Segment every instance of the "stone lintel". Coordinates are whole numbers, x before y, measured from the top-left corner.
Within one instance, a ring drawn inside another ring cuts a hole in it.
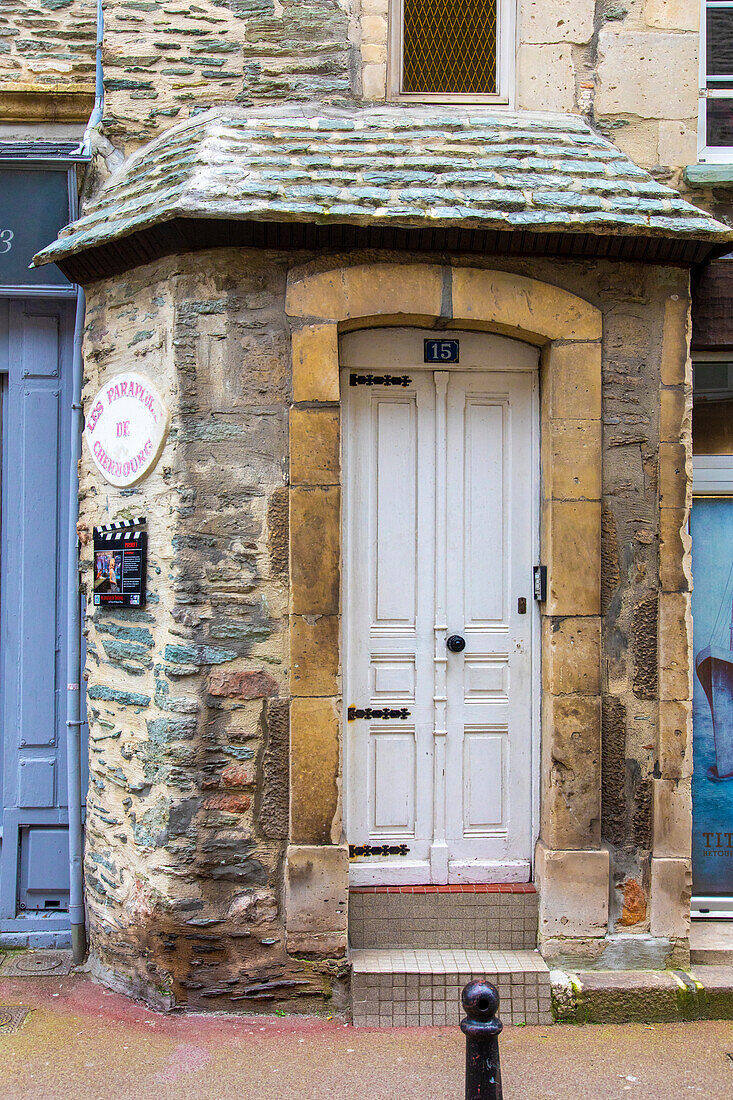
[[[94,86],[57,84],[25,87],[17,84],[0,86],[0,116],[5,122],[70,123],[77,122],[86,123],[94,106],[95,98]]]

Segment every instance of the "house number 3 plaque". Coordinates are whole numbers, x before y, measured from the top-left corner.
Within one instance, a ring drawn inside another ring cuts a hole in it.
[[[85,435],[92,459],[100,472],[107,481],[116,487],[129,487],[141,481],[154,467],[167,437],[170,417],[167,407],[154,385],[145,376],[132,372],[125,372],[114,376],[106,382],[88,408]]]

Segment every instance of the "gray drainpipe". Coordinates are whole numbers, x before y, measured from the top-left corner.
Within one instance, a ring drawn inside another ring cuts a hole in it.
[[[79,560],[77,526],[79,506],[78,464],[80,459],[83,427],[83,409],[81,399],[83,369],[82,342],[85,312],[85,296],[82,287],[77,287],[73,351],[70,457],[68,491],[67,662],[66,726],[67,730],[67,789],[70,889],[69,908],[73,961],[77,965],[86,957],[86,938],[83,881],[83,850],[81,756],[81,690],[82,686],[81,651],[81,602],[79,588]],[[95,103],[82,139],[82,153],[90,154],[92,132],[101,120],[103,112],[103,76],[102,63],[103,17],[102,0],[97,1],[97,17]]]
[[[82,784],[81,779],[81,604],[79,588],[79,563],[77,525],[79,505],[78,496],[78,463],[80,458],[83,418],[81,399],[82,377],[82,340],[85,310],[85,294],[80,286],[77,293],[73,356],[70,457],[68,490],[69,502],[68,544],[67,613],[67,693],[66,697],[68,828],[70,884],[69,908],[73,958],[75,964],[82,963],[86,954],[86,943],[83,880]]]
[[[103,19],[103,0],[97,0],[97,24],[95,70],[95,102],[82,139],[82,150],[86,153],[90,153],[91,135],[92,131],[100,123],[103,113],[104,94],[103,77],[102,54],[104,26]]]

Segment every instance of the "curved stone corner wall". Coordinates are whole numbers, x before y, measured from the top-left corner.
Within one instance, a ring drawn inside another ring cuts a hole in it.
[[[282,920],[282,865],[288,832],[289,704],[288,692],[287,411],[290,399],[287,332],[281,306],[285,282],[284,267],[265,256],[227,253],[224,258],[165,260],[89,289],[85,346],[86,400],[117,370],[132,368],[154,379],[173,413],[170,436],[153,474],[134,489],[119,491],[101,480],[84,449],[80,524],[86,541],[94,524],[145,514],[149,530],[148,605],[142,610],[89,608],[87,643],[90,767],[87,826],[86,889],[91,948],[95,966],[111,981],[156,1003],[234,1010],[297,1004],[310,1009],[331,996],[340,967],[288,956]],[[84,548],[84,579],[91,593],[92,546]]]

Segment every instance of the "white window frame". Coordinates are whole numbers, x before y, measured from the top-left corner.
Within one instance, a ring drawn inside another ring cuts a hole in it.
[[[733,163],[733,146],[707,146],[707,103],[709,99],[727,99],[733,103],[733,88],[725,89],[715,89],[716,78],[709,78],[707,74],[706,19],[708,7],[719,9],[729,9],[733,17],[733,0],[701,0],[699,63],[699,99],[698,122],[698,158],[700,162],[715,163]],[[733,81],[733,72],[727,76]]]
[[[515,100],[516,18],[516,0],[497,0],[497,92],[489,95],[438,93],[406,93],[402,91],[403,77],[403,48],[404,0],[390,0],[388,37],[389,41],[387,76],[388,95],[391,100],[421,103],[488,104],[513,108]]]

